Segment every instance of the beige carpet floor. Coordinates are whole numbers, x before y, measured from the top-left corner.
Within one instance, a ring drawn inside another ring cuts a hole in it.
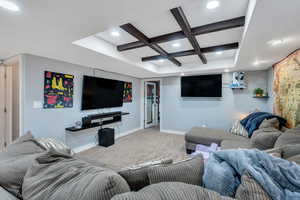
[[[127,136],[122,137],[117,139],[114,145],[107,148],[98,146],[85,151],[80,153],[80,156],[88,157],[94,160],[98,160],[99,161],[115,168],[122,168],[131,166],[143,163],[150,161],[154,161],[162,159],[167,159],[172,158],[175,162],[186,158],[187,156],[185,152],[184,140],[184,136],[178,135],[159,132],[159,130],[155,129],[145,129],[136,132]]]

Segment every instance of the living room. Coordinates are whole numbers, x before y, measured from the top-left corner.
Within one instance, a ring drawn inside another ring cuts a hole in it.
[[[110,2],[106,1],[77,2],[0,0],[0,16],[3,23],[0,32],[0,104],[1,130],[0,145],[0,193],[6,200],[25,199],[112,199],[116,200],[141,199],[295,199],[300,196],[300,141],[299,126],[300,122],[299,35],[297,15],[299,2],[276,2],[248,0],[223,2],[218,0],[161,2],[155,1]],[[68,169],[73,167],[77,174],[76,179]],[[231,171],[235,171],[234,178],[229,180]],[[279,171],[268,171],[267,165]],[[240,162],[244,163],[241,168],[234,166]],[[74,181],[74,184],[65,184],[65,180]],[[93,173],[95,184],[86,184],[92,180]],[[282,179],[271,177],[276,173]],[[51,169],[62,170],[55,174]],[[228,165],[235,169],[229,171]],[[216,179],[210,178],[213,173]],[[112,189],[107,188],[113,183]]]

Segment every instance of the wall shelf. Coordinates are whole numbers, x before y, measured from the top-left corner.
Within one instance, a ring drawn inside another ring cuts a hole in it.
[[[266,99],[270,97],[268,96],[253,96],[253,98],[257,98]]]

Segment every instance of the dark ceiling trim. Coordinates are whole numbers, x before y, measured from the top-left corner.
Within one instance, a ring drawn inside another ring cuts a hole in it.
[[[151,43],[148,37],[131,24],[129,23],[125,24],[120,26],[122,29],[130,34],[144,44],[160,54],[160,55],[169,60],[173,63],[178,66],[181,66],[181,63],[173,57],[171,56],[163,49],[157,44],[155,44]]]
[[[202,53],[210,53],[220,51],[222,51],[236,49],[239,47],[239,43],[229,43],[231,44],[227,44],[215,46],[203,48],[201,48]],[[169,53],[170,56],[175,57],[182,57],[187,56],[196,55],[198,54],[194,51],[196,50],[186,50],[188,51],[183,51],[179,52]],[[159,55],[154,55],[156,56],[143,57],[142,60],[143,62],[154,61],[163,59],[167,59],[163,56]]]
[[[177,7],[170,10],[176,20],[178,24],[181,28],[186,37],[187,38],[194,49],[196,53],[203,63],[203,64],[207,64],[207,60],[203,53],[202,52],[199,44],[195,36],[192,32],[191,27],[182,8],[181,7]]]
[[[235,18],[218,22],[201,26],[195,27],[191,29],[192,32],[195,36],[214,32],[241,27],[245,26],[245,16]],[[177,31],[177,32],[170,33],[155,37],[149,39],[149,43],[153,44],[154,43],[162,43],[185,38],[185,34],[181,31]],[[117,46],[118,51],[124,51],[143,47],[148,46],[143,43],[144,42],[139,41],[133,42]]]

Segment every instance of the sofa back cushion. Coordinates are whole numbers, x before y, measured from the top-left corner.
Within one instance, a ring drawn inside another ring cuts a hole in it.
[[[278,129],[272,128],[268,127],[270,128],[265,128],[256,130],[253,134],[250,140],[251,142],[252,147],[255,148],[262,150],[270,149],[273,148],[275,143],[282,132],[281,133]],[[275,119],[277,120],[276,117]]]
[[[247,173],[241,177],[241,183],[237,189],[236,191],[235,198],[239,200],[272,200],[269,196],[259,184]]]
[[[22,191],[23,199],[28,200],[62,199],[67,200],[77,199],[92,200],[110,200],[115,195],[130,191],[129,186],[123,178],[114,171],[99,167],[93,166],[85,162],[76,159],[68,155],[64,155],[53,151],[50,151],[39,157],[31,168],[27,172],[23,182]]]
[[[204,161],[202,156],[201,154],[199,155],[193,157],[193,158],[179,162],[169,165],[163,166],[159,166],[151,167],[151,168],[148,173],[149,181],[150,179],[150,184],[153,184],[163,182],[179,182],[196,185],[202,185],[202,178],[204,171]]]
[[[213,191],[205,189],[205,188],[198,186],[175,182],[167,182],[163,183],[155,184],[148,186],[137,192],[131,192],[118,195],[114,196],[111,200],[203,200],[201,199],[210,200],[234,200],[228,197],[223,197],[219,194]]]
[[[298,125],[298,126],[292,129],[290,129],[285,132],[280,136],[276,142],[274,147],[280,147],[291,144],[300,144],[300,125]]]
[[[41,138],[36,141],[44,148],[48,150],[48,151],[52,149],[58,152],[60,152],[66,154],[73,155],[75,154],[73,150],[62,142],[57,140],[53,138]]]
[[[18,197],[21,197],[21,186],[23,182],[23,179],[28,169],[33,163],[36,158],[46,151],[36,142],[36,141],[30,133],[28,133],[17,140],[6,148],[5,152],[0,152],[0,185],[8,191]]]
[[[135,166],[130,167],[125,169],[120,170],[118,173],[126,180],[129,185],[131,190],[133,191],[137,191],[149,185],[150,183],[148,176],[149,169],[154,166],[158,166],[171,164],[174,161],[171,159],[167,159],[165,160],[155,161],[153,162],[145,163]]]

